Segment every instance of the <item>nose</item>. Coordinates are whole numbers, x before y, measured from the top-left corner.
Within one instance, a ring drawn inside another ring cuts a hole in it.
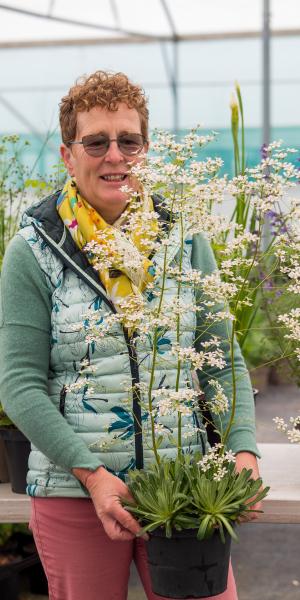
[[[122,153],[120,151],[117,144],[117,141],[113,140],[114,141],[110,141],[110,144],[104,158],[105,162],[115,163],[119,163],[124,161],[124,157]]]

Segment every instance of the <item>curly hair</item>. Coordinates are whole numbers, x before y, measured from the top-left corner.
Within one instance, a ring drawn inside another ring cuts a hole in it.
[[[77,117],[78,112],[88,111],[94,107],[97,106],[113,111],[117,111],[119,103],[124,103],[130,108],[135,108],[139,114],[141,125],[141,131],[143,136],[148,140],[148,123],[149,113],[147,105],[147,101],[143,89],[138,85],[131,83],[126,75],[122,73],[114,73],[99,70],[88,76],[80,77],[70,89],[67,95],[62,98],[60,105],[60,111],[59,116],[62,138],[65,145],[68,146],[70,141],[74,140],[76,135]]]

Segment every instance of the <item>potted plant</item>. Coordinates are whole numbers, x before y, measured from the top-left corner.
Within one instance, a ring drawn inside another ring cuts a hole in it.
[[[0,524],[0,597],[6,600],[18,600],[21,587],[20,573],[25,573],[28,578],[30,588],[33,593],[47,594],[47,581],[32,536],[28,529],[28,524]]]
[[[6,600],[18,600],[20,588],[20,583],[19,576],[19,572],[32,564],[37,557],[24,557],[23,549],[31,539],[31,535],[29,534],[27,524],[0,524],[0,596]]]
[[[204,597],[221,593],[226,587],[230,539],[236,539],[235,525],[252,510],[251,506],[266,496],[268,488],[262,489],[262,481],[252,479],[251,469],[236,473],[233,454],[227,446],[235,419],[238,375],[235,366],[236,337],[245,341],[255,314],[259,289],[273,274],[274,242],[266,244],[264,223],[266,212],[298,173],[291,164],[287,167],[277,142],[265,149],[265,157],[258,166],[231,180],[219,176],[220,159],[195,160],[194,148],[197,144],[202,149],[210,139],[193,130],[179,143],[172,135],[159,132],[153,147],[159,154],[133,167],[132,174],[139,179],[145,193],[153,198],[158,194],[162,217],[153,235],[153,222],[157,223],[157,213],[151,211],[141,226],[135,214],[141,199],[125,187],[133,208],[130,217],[130,235],[144,236],[154,257],[149,279],[143,293],[120,300],[115,314],[104,317],[102,311],[94,307],[84,317],[84,327],[89,345],[100,343],[104,333],[114,337],[116,324],[121,324],[127,332],[133,349],[144,345],[149,351],[141,367],[145,373],[143,381],[134,386],[124,381],[129,406],[133,397],[137,398],[142,416],[127,419],[129,425],[137,420],[147,448],[153,454],[153,463],[145,469],[128,471],[128,484],[135,503],[125,505],[143,524],[142,532],[151,534],[147,546],[154,593],[173,598]],[[209,382],[209,394],[204,400],[214,430],[218,433],[220,442],[210,450],[204,444],[199,454],[182,450],[189,446],[188,439],[201,438],[201,426],[197,420],[199,396],[189,376],[192,371],[205,373],[213,365],[215,374]],[[195,233],[209,238],[217,252],[219,270],[205,274],[195,268],[186,270],[186,256]],[[198,312],[189,302],[181,302],[182,294],[190,298],[189,291],[201,297],[201,327],[197,327],[196,346],[185,346],[183,322],[192,311]],[[248,232],[246,215],[238,224],[217,213],[213,204],[221,203],[228,192],[251,212],[252,226]],[[105,261],[106,267],[115,267],[112,260],[114,239],[109,240],[100,232],[96,239],[85,247],[96,268]],[[95,395],[92,368],[86,364],[71,392]],[[221,386],[218,375],[224,367],[224,345],[230,348],[231,362],[231,384],[226,388]],[[106,441],[101,438],[101,453],[118,441],[118,426],[123,437],[125,419],[108,428]],[[170,353],[177,358],[177,374],[173,386],[164,384]],[[176,437],[166,423],[165,416],[177,414]],[[168,290],[171,286],[177,290],[177,298],[170,311],[168,304]],[[127,255],[127,268],[139,269],[138,259]],[[194,418],[194,425],[189,432],[185,425],[186,417]],[[155,380],[155,368],[158,364],[162,376],[160,383]],[[263,279],[259,274],[262,263],[267,269]],[[169,448],[170,442],[173,447],[172,457],[164,448]],[[124,415],[131,411],[126,405]],[[195,581],[190,572],[198,574]],[[174,239],[180,240],[174,249]],[[157,245],[157,231],[161,239]],[[216,556],[221,558],[216,566]]]
[[[200,597],[220,594],[226,590],[230,552],[231,538],[238,539],[233,527],[238,518],[246,516],[255,497],[257,501],[266,495],[267,489],[261,490],[262,481],[251,479],[251,471],[244,470],[240,475],[235,472],[234,456],[227,452],[222,453],[222,445],[213,447],[204,457],[185,455],[172,461],[164,460],[155,464],[147,471],[131,471],[129,487],[136,504],[127,504],[127,508],[144,524],[143,532],[150,532],[150,538],[147,544],[148,558],[153,590],[157,594],[173,598]]]
[[[28,464],[28,459],[30,451],[30,443],[20,430],[18,430],[3,410],[0,403],[0,440],[3,444],[5,452],[4,457],[6,462],[9,478],[13,492],[18,493],[26,493],[26,479]]]

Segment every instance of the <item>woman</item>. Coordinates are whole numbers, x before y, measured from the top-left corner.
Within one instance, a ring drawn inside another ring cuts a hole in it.
[[[93,350],[87,342],[83,328],[75,329],[88,308],[102,306],[105,313],[113,313],[112,288],[115,278],[124,277],[130,289],[131,283],[125,264],[119,270],[96,272],[82,249],[93,237],[95,230],[115,232],[121,224],[126,231],[127,195],[119,190],[123,184],[137,190],[137,183],[128,174],[128,164],[137,163],[148,149],[148,110],[143,91],[124,75],[98,71],[74,85],[59,105],[62,137],[61,154],[70,177],[63,190],[47,198],[26,212],[20,230],[8,248],[2,271],[1,398],[8,415],[32,442],[28,476],[28,490],[32,504],[31,526],[48,580],[50,600],[122,600],[126,599],[130,562],[135,560],[148,600],[160,598],[151,591],[145,552],[145,540],[136,537],[141,526],[121,505],[120,498],[132,498],[123,479],[128,469],[141,466],[151,458],[133,424],[128,442],[120,436],[118,447],[105,453],[97,443],[122,405],[121,383],[127,376],[137,381],[135,350],[127,333],[120,331],[115,344],[108,339]],[[240,374],[236,417],[228,445],[236,454],[236,466],[239,471],[245,466],[253,469],[254,476],[258,476],[252,393],[241,355],[236,353],[236,369]],[[202,237],[194,236],[191,259],[193,267],[207,274],[216,268],[210,248]],[[86,363],[94,367],[98,386],[104,391],[92,401],[84,392],[74,393],[74,385]],[[230,568],[227,591],[217,597],[221,600],[233,600],[237,598],[233,576]],[[141,211],[155,208],[159,212],[159,201],[149,198],[147,207],[141,206]],[[229,380],[230,368],[220,371],[220,382]],[[205,393],[208,387],[209,374],[199,382]]]

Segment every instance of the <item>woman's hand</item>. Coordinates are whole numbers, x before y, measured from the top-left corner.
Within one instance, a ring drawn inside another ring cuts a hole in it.
[[[127,541],[134,539],[141,529],[141,527],[134,517],[126,510],[121,506],[121,499],[134,502],[127,486],[117,477],[111,474],[103,467],[99,467],[96,471],[92,472],[81,469],[73,469],[74,475],[80,479],[89,492],[95,508],[97,515],[101,521],[106,533],[112,540]],[[147,540],[149,536],[145,535],[143,539]]]
[[[260,477],[258,464],[257,457],[253,454],[249,452],[240,452],[236,454],[236,471],[241,472],[243,468],[252,469],[252,473],[251,477],[254,479],[258,479]],[[254,513],[248,513],[246,517],[239,519],[239,522],[247,522],[258,518],[258,513],[252,512]],[[261,501],[249,506],[253,510],[262,510],[262,503]],[[252,499],[255,500],[255,498]]]

